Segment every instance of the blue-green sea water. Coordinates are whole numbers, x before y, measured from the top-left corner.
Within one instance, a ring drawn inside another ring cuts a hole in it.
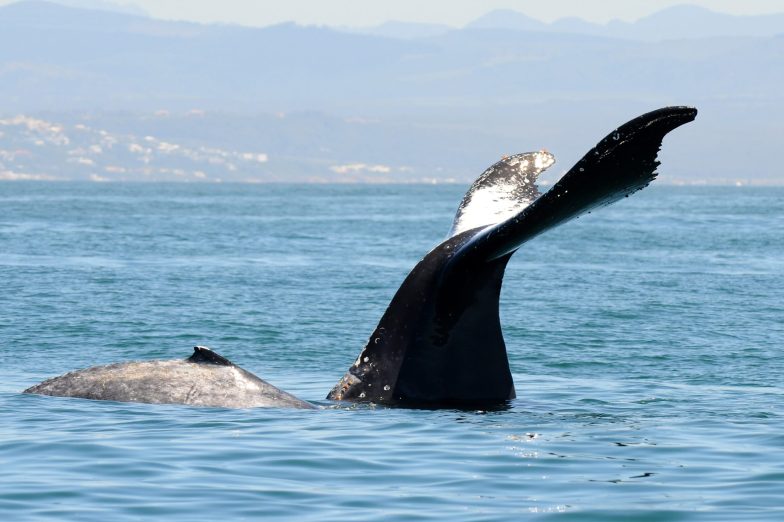
[[[219,520],[504,520],[657,521],[784,520],[784,188],[682,188],[657,186],[534,239],[514,256],[506,275],[500,310],[518,396],[504,411],[412,410],[335,405],[323,398],[354,360],[408,270],[446,234],[464,186],[322,186],[0,183],[0,520]],[[117,361],[187,357],[196,344],[207,345],[270,382],[322,407],[314,411],[272,409],[232,410],[116,403],[24,395],[19,392],[42,379],[78,368]]]

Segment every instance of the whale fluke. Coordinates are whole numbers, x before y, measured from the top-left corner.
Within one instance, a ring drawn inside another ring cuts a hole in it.
[[[498,314],[499,297],[506,264],[514,252],[524,243],[539,234],[593,209],[616,201],[648,185],[656,177],[657,155],[664,136],[672,130],[694,119],[698,111],[688,107],[668,107],[645,114],[619,127],[598,143],[547,192],[541,196],[535,183],[538,174],[553,163],[554,158],[544,151],[522,154],[507,158],[489,168],[471,187],[461,203],[448,238],[425,256],[406,277],[358,358],[328,395],[327,399],[425,407],[452,406],[464,407],[498,405],[516,396]]]
[[[206,347],[196,346],[192,356],[184,360],[157,360],[119,363],[73,371],[45,381],[27,389],[23,393],[113,401],[235,408],[270,407],[314,408],[313,406],[277,388],[238,366]]]

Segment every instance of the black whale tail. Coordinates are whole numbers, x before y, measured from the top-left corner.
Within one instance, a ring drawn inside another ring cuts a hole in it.
[[[512,254],[525,242],[545,231],[598,207],[610,204],[647,186],[656,177],[657,154],[666,133],[696,118],[696,108],[670,107],[647,113],[617,128],[595,146],[547,192],[541,196],[535,184],[537,176],[554,162],[553,157],[544,151],[514,155],[493,165],[473,184],[459,207],[450,237],[431,251],[407,276],[357,360],[329,394],[328,399],[390,404],[436,406],[441,405],[467,406],[497,404],[514,397],[515,393],[498,314],[498,302],[505,266]]]

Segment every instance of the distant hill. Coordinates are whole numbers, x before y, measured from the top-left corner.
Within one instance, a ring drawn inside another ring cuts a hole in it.
[[[317,113],[269,114],[226,114],[194,110],[180,113],[161,111],[153,113],[71,113],[24,115],[0,118],[0,180],[177,181],[190,182],[401,182],[472,181],[479,166],[467,170],[479,150],[482,163],[495,162],[498,138],[485,133],[463,130],[446,130],[436,135],[429,129],[343,119]]]
[[[667,8],[633,22],[614,20],[606,24],[594,24],[578,18],[563,18],[548,24],[534,19],[512,10],[498,10],[490,12],[467,25],[468,29],[501,29],[521,31],[535,31],[579,34],[635,40],[656,41],[672,39],[694,39],[720,37],[767,37],[784,34],[784,14],[745,16],[733,15],[715,12],[702,7],[691,5],[679,5]]]
[[[352,27],[334,27],[335,30],[346,32],[401,39],[416,39],[433,37],[442,35],[450,31],[455,30],[455,28],[447,25],[439,24],[414,23],[394,21],[390,21],[379,25],[371,27],[354,28]]]
[[[466,25],[467,29],[501,29],[523,31],[549,31],[550,25],[525,15],[517,11],[509,9],[499,9],[487,13],[476,20]]]
[[[117,13],[74,9],[44,2],[30,1],[0,7],[0,103],[23,110],[97,109],[128,110],[186,109],[194,108],[267,111],[315,109],[329,112],[388,113],[415,107],[459,107],[537,102],[555,99],[582,100],[617,98],[643,100],[779,97],[784,76],[784,37],[754,38],[735,37],[672,41],[656,44],[585,35],[478,28],[451,31],[437,36],[404,40],[287,24],[257,29],[233,26],[168,22]]]
[[[148,135],[185,147],[190,125],[200,129],[201,141],[189,141],[187,146],[214,148],[230,153],[266,153],[270,161],[256,165],[253,175],[268,180],[281,173],[333,180],[342,165],[380,165],[391,170],[345,169],[377,179],[470,179],[499,155],[547,147],[559,155],[558,169],[566,168],[608,131],[630,117],[665,104],[692,104],[702,109],[697,122],[681,130],[664,149],[663,177],[673,180],[782,180],[778,151],[784,146],[784,35],[745,36],[736,34],[758,17],[733,17],[687,7],[673,8],[631,24],[613,23],[599,27],[616,34],[590,34],[592,25],[575,19],[546,24],[521,16],[492,14],[461,30],[391,24],[384,36],[286,24],[263,28],[162,21],[125,13],[77,9],[38,0],[0,6],[0,117],[10,121],[21,115],[53,123],[85,124],[84,117],[102,121],[97,128],[115,135],[127,145]],[[664,39],[692,26],[693,37],[650,41],[621,35],[633,25],[636,36],[657,31]],[[9,136],[20,138],[24,125],[0,128],[0,150],[10,151]],[[149,117],[157,113],[187,115],[193,110],[210,116],[203,120]],[[18,172],[18,156],[0,161],[8,172]],[[737,32],[726,36],[699,37],[708,28]],[[772,30],[780,17],[771,16],[764,21]],[[728,17],[736,23],[727,29],[718,22]],[[174,132],[172,121],[187,122]]]
[[[48,0],[52,3],[79,9],[92,10],[97,10],[120,13],[148,17],[149,15],[144,9],[132,2],[119,3],[109,0]],[[39,1],[37,0],[19,0],[23,2],[30,1]]]

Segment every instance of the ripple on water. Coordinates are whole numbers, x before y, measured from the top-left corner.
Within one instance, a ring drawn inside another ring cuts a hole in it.
[[[0,410],[0,520],[272,519],[327,520],[502,520],[551,518],[586,521],[782,520],[784,481],[782,405],[784,401],[781,315],[784,193],[779,189],[655,188],[532,241],[510,263],[502,295],[501,314],[518,395],[504,411],[409,410],[332,404],[322,398],[355,358],[406,272],[448,229],[462,187],[191,187],[4,183],[0,229]],[[21,395],[19,391],[42,379],[71,369],[121,360],[187,357],[195,344],[209,346],[279,386],[321,406],[320,411],[230,410],[112,403]]]

